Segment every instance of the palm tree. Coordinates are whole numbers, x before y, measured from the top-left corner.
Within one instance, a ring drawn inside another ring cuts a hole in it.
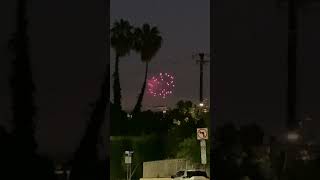
[[[134,50],[140,54],[141,61],[145,63],[145,75],[143,84],[136,104],[133,111],[133,115],[141,111],[141,108],[145,90],[148,72],[149,63],[152,59],[157,53],[161,47],[162,43],[162,38],[159,31],[157,27],[152,27],[148,24],[143,24],[142,29],[138,28],[135,29],[134,35],[135,39],[134,46]]]
[[[119,20],[121,21],[116,21],[113,26],[111,30],[111,45],[114,50],[116,55],[115,62],[115,70],[113,74],[114,82],[113,84],[114,102],[115,107],[120,110],[122,109],[121,102],[121,89],[120,85],[119,68],[119,58],[125,56],[129,54],[132,47],[132,31],[133,27],[131,26],[129,22],[122,19]]]
[[[93,176],[97,176],[97,166],[99,165],[99,161],[97,152],[98,152],[97,146],[99,143],[98,141],[101,133],[101,129],[106,119],[106,112],[109,100],[108,97],[109,92],[108,89],[109,69],[107,66],[106,70],[103,83],[102,83],[100,91],[100,95],[93,106],[93,110],[91,114],[90,120],[85,131],[84,137],[82,139],[78,148],[75,153],[74,159],[72,165],[72,169],[70,177],[71,180],[76,179],[100,179]]]
[[[16,31],[9,43],[9,47],[10,47],[14,56],[13,63],[13,74],[10,81],[12,90],[13,117],[13,121],[14,127],[13,133],[17,138],[21,146],[25,148],[25,151],[34,152],[36,148],[36,143],[34,137],[34,122],[35,108],[33,94],[34,90],[34,86],[30,62],[30,58],[28,46],[28,35],[27,28],[28,30],[27,13],[27,0],[18,0],[17,5],[17,20]]]
[[[10,79],[12,103],[12,115],[13,127],[12,136],[14,140],[10,147],[10,152],[6,156],[10,158],[9,168],[9,172],[13,179],[17,179],[18,174],[14,174],[13,172],[18,172],[24,175],[26,179],[37,179],[41,175],[32,170],[34,169],[38,169],[39,166],[44,167],[40,162],[39,157],[36,153],[37,145],[35,138],[35,126],[34,117],[36,111],[34,97],[34,92],[35,88],[32,75],[32,69],[30,61],[29,47],[28,28],[27,7],[29,0],[17,0],[16,21],[16,30],[13,35],[8,44],[10,51],[12,54],[12,75]],[[46,172],[54,172],[49,169],[46,169]],[[43,179],[49,179],[47,177]]]

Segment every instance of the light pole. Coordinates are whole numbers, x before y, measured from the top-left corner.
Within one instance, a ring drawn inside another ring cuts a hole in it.
[[[288,71],[287,98],[287,126],[290,132],[291,131],[299,128],[298,121],[296,118],[297,102],[297,81],[296,83],[297,77],[297,64],[298,38],[299,20],[298,22],[299,14],[299,10],[307,6],[312,7],[319,6],[320,2],[319,0],[278,0],[280,7],[286,6],[288,11],[288,38],[287,45],[288,43],[287,58]]]
[[[206,60],[205,57],[209,57],[209,55],[204,53],[197,53],[192,56],[193,58],[197,57],[201,58],[196,60],[197,64],[201,65],[200,66],[200,87],[199,98],[201,104],[203,101],[203,65],[209,62],[209,60]]]
[[[280,6],[287,5],[288,13],[288,44],[287,59],[288,77],[287,82],[288,80],[287,89],[287,117],[286,121],[288,130],[288,133],[286,138],[287,146],[291,146],[293,143],[298,141],[301,137],[297,131],[299,128],[298,121],[296,118],[296,114],[297,106],[296,108],[297,101],[296,103],[297,89],[297,76],[297,48],[298,40],[297,42],[298,30],[298,11],[300,6],[304,6],[308,4],[314,5],[314,3],[319,3],[319,1],[315,0],[278,0]],[[287,156],[287,152],[285,152],[284,170],[285,168],[286,162],[288,158]],[[285,150],[288,151],[289,147]]]

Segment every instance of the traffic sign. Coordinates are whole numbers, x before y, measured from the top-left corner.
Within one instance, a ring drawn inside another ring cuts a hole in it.
[[[208,138],[208,128],[197,128],[197,140],[207,140]]]
[[[133,151],[125,151],[125,164],[131,164],[132,163],[132,159]]]

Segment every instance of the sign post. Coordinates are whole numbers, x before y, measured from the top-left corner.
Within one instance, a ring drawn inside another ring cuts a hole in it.
[[[197,128],[197,140],[200,140],[201,157],[201,162],[204,166],[205,165],[207,164],[206,151],[206,140],[208,140],[208,129],[206,128]]]
[[[131,171],[132,157],[133,151],[125,151],[125,163],[127,166],[127,180],[131,180]]]
[[[201,155],[201,163],[205,165],[207,163],[206,154],[206,140],[200,140]]]

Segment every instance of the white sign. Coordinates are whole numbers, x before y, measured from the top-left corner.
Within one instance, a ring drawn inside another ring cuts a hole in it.
[[[132,162],[132,157],[133,151],[125,151],[125,164],[131,164]]]
[[[208,138],[208,128],[197,128],[197,139],[200,140],[207,140]]]
[[[135,152],[131,151],[125,151],[125,154],[129,156],[130,156]]]
[[[131,164],[131,156],[125,156],[125,164]]]
[[[206,141],[205,140],[201,140],[200,142],[201,154],[201,162],[202,164],[206,164],[207,163],[206,154]]]

